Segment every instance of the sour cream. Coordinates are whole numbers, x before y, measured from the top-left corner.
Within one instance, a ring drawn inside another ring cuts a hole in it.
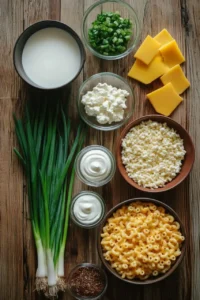
[[[107,153],[101,150],[94,149],[84,154],[80,162],[80,170],[84,178],[89,181],[93,181],[96,182],[101,181],[107,178],[111,171],[112,165],[111,167],[111,162],[110,158]]]
[[[102,146],[96,145],[91,145],[81,150],[77,156],[75,163],[76,173],[79,179],[86,184],[90,186],[95,186],[95,187],[104,185],[110,181],[114,175],[116,168],[115,158],[111,152],[106,148]]]
[[[76,200],[73,207],[73,212],[75,217],[80,223],[85,224],[93,224],[97,222],[100,218],[102,214],[102,205],[97,197],[93,195],[88,195],[80,195]]]

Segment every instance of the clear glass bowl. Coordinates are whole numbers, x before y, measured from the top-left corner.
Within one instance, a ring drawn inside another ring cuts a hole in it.
[[[75,169],[77,177],[84,183],[89,186],[98,187],[102,186],[108,183],[113,177],[115,173],[116,169],[116,163],[114,155],[106,148],[102,146],[98,145],[92,145],[82,149],[78,154],[75,160]],[[85,154],[93,150],[100,150],[106,153],[110,159],[111,163],[111,168],[110,172],[107,177],[102,180],[96,181],[91,181],[84,177],[84,176],[81,171],[80,164],[82,159]]]
[[[112,0],[108,1],[106,0],[102,0],[95,3],[88,8],[84,15],[82,25],[82,35],[84,43],[89,50],[96,56],[103,59],[108,60],[115,60],[124,57],[134,50],[134,49],[138,43],[139,39],[140,30],[139,27],[139,23],[137,15],[133,8],[128,4],[122,1],[118,0]],[[124,52],[117,55],[111,56],[107,56],[99,53],[94,49],[90,46],[90,43],[88,37],[88,29],[91,28],[92,23],[96,20],[98,14],[102,12],[115,12],[118,11],[123,18],[129,18],[132,22],[132,30],[133,32],[130,40],[127,46],[127,50]]]
[[[72,296],[76,298],[76,299],[83,300],[95,300],[101,298],[105,293],[107,289],[108,283],[108,281],[107,276],[105,272],[102,268],[95,264],[89,263],[82,263],[78,265],[72,269],[67,279],[68,286],[68,290]],[[93,268],[97,269],[100,273],[103,279],[104,279],[105,285],[102,291],[99,295],[95,297],[77,296],[72,290],[70,286],[70,281],[74,273],[80,268],[83,268],[81,267]]]
[[[124,125],[130,118],[133,114],[135,105],[135,101],[134,92],[132,88],[126,80],[120,76],[116,74],[108,72],[103,72],[94,75],[90,77],[85,81],[84,81],[80,87],[77,100],[77,107],[80,115],[83,120],[90,126],[95,129],[104,131],[108,131],[117,129]],[[102,124],[98,123],[95,116],[88,116],[85,111],[85,105],[80,102],[82,98],[88,91],[92,91],[93,89],[98,83],[107,83],[107,84],[117,88],[120,89],[126,90],[129,94],[129,95],[126,102],[127,107],[124,112],[124,118],[122,121],[118,122],[114,122],[110,124]]]
[[[90,229],[95,227],[100,223],[104,216],[105,212],[105,204],[103,198],[97,193],[90,191],[83,191],[73,197],[70,210],[70,215],[73,222],[77,225],[83,228]],[[74,213],[74,205],[77,199],[79,199],[80,195],[81,197],[83,195],[91,195],[97,198],[99,201],[100,202],[102,211],[100,216],[98,220],[96,220],[96,222],[89,224],[85,224],[79,221],[76,217]]]

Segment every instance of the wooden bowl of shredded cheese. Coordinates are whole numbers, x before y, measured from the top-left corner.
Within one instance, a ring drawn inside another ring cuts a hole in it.
[[[98,229],[98,253],[105,267],[116,277],[128,283],[142,285],[151,284],[162,280],[166,278],[175,271],[184,257],[186,245],[185,239],[186,235],[184,227],[180,219],[174,210],[164,203],[160,201],[148,198],[137,198],[130,199],[120,203],[111,209],[104,218]]]
[[[135,120],[127,125],[122,132],[117,143],[117,163],[120,173],[127,182],[134,187],[142,191],[154,193],[167,191],[173,188],[179,184],[187,177],[191,170],[194,162],[195,154],[193,143],[189,134],[181,125],[170,118],[159,115],[147,115]]]

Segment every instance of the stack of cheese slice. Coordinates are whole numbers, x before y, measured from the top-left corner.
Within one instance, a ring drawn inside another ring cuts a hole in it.
[[[148,84],[160,77],[161,80],[164,86],[149,94],[147,96],[157,112],[164,115],[169,116],[180,103],[183,99],[179,95],[185,91],[190,85],[180,66],[185,60],[183,55],[176,42],[166,29],[163,29],[160,33],[153,38],[148,35],[134,56],[136,60],[128,74],[128,76],[133,78],[145,84]]]

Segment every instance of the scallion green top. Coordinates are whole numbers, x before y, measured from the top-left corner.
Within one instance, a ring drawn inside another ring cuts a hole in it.
[[[126,51],[128,43],[131,37],[132,33],[132,23],[130,19],[121,17],[119,12],[111,13],[113,12],[103,12],[97,15],[97,19],[92,23],[92,27],[88,31],[89,40],[91,47],[101,54],[109,56],[113,56],[118,55]]]

